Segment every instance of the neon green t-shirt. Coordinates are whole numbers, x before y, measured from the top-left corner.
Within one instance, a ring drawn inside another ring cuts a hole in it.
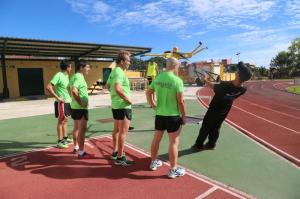
[[[155,90],[157,98],[157,100],[156,115],[165,116],[179,116],[180,114],[179,109],[177,103],[177,93],[182,93],[184,89],[183,82],[183,81],[172,72],[163,72],[157,76],[150,86],[150,90],[151,89]]]
[[[118,95],[115,89],[115,84],[118,83],[120,84],[122,89],[124,93],[129,99],[131,98],[130,83],[124,71],[119,67],[115,67],[111,73],[108,79],[107,84],[109,84],[110,88],[111,102],[112,103],[111,105],[113,109],[131,109],[131,105]]]
[[[88,105],[88,91],[87,84],[84,78],[83,74],[79,73],[75,73],[71,78],[70,85],[72,90],[75,86],[78,90],[78,93],[80,98],[82,101],[87,103]],[[74,109],[87,109],[87,107],[83,107],[77,103],[73,95],[72,97],[71,108]]]
[[[156,75],[156,70],[157,64],[154,62],[155,63],[151,64],[149,62],[147,72],[147,76],[156,76],[157,74]]]
[[[69,84],[69,75],[62,72],[57,72],[53,77],[50,82],[55,88],[55,93],[60,97],[67,103],[69,103],[71,102],[71,98],[67,88],[68,88]]]

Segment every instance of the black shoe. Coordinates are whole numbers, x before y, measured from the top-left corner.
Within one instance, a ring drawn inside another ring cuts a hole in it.
[[[126,166],[130,166],[134,164],[134,161],[127,160],[124,154],[121,158],[117,158],[114,163],[116,164],[114,165]]]
[[[80,150],[78,149],[76,149],[74,148],[72,152],[74,154],[78,154],[76,153]]]
[[[198,146],[195,144],[191,146],[191,149],[195,151],[200,151],[204,150],[204,147],[202,146]]]
[[[204,149],[207,150],[215,150],[216,146],[217,145],[212,145],[208,143],[207,142],[204,146]]]
[[[133,130],[134,128],[135,127],[129,126],[129,130]]]
[[[113,160],[116,160],[117,158],[118,152],[117,151],[112,153],[110,158]]]

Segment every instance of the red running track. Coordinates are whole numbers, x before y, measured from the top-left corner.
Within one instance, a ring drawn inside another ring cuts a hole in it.
[[[1,198],[9,199],[28,198],[63,199],[67,198],[78,199],[101,198],[170,198],[174,199],[179,198],[208,198],[212,199],[225,198],[231,199],[242,198],[251,198],[250,196],[211,181],[209,179],[190,172],[185,176],[175,179],[168,179],[166,175],[169,167],[166,163],[156,171],[148,170],[150,159],[144,152],[127,145],[126,153],[130,160],[134,160],[136,164],[126,168],[114,165],[110,157],[112,143],[111,138],[102,136],[91,140],[86,145],[87,151],[96,155],[96,159],[82,160],[78,160],[75,155],[70,152],[70,149],[64,149],[50,148],[43,150],[11,156],[10,157],[0,158],[0,192]]]
[[[231,110],[227,118],[227,122],[231,124],[252,138],[271,149],[285,158],[299,166],[300,166],[300,95],[291,94],[285,91],[286,87],[291,85],[292,81],[254,81],[246,83],[247,92],[235,101]],[[205,88],[198,91],[197,96],[210,96],[214,93],[207,88]],[[202,103],[207,106],[208,102],[207,100],[201,100]]]

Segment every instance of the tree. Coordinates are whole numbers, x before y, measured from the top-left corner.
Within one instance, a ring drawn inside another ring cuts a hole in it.
[[[281,78],[285,77],[289,77],[300,76],[300,38],[295,38],[292,42],[290,46],[288,47],[288,51],[282,51],[280,52],[272,59],[270,64],[271,68],[275,69],[277,70],[272,70],[275,76]]]
[[[153,57],[151,58],[150,58],[147,62],[151,61],[156,62],[159,70],[160,71],[164,70],[162,69],[166,67],[166,59],[162,57]]]
[[[285,51],[281,51],[272,59],[270,64],[272,68],[273,67],[277,68],[278,77],[283,78],[288,76],[288,71],[289,57],[289,53]]]
[[[263,77],[267,77],[269,73],[269,70],[263,66],[259,66],[261,67],[257,67],[252,70],[254,70],[253,73],[254,76],[259,79]]]
[[[292,44],[288,47],[289,59],[290,71],[291,75],[296,76],[296,75],[299,76],[300,74],[300,37],[292,41]]]
[[[131,64],[129,69],[131,70],[135,70],[144,71],[146,70],[146,67],[149,61],[153,61],[157,63],[158,67],[158,68],[161,72],[166,65],[166,59],[162,57],[153,57],[147,60],[137,59],[139,58],[133,57],[131,60]]]
[[[141,71],[146,70],[146,65],[147,65],[146,61],[145,61],[141,59],[135,58],[137,57],[132,57],[131,60],[131,64],[129,69],[132,70],[137,70]]]

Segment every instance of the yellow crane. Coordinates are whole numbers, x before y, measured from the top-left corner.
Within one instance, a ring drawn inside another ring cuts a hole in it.
[[[199,42],[198,46],[193,50],[190,52],[180,52],[178,47],[173,47],[172,51],[165,51],[165,52],[161,54],[153,53],[149,53],[142,55],[145,56],[150,56],[161,57],[168,58],[173,57],[179,59],[183,59],[190,58],[195,55],[206,49],[208,49],[208,47],[206,47],[202,46],[202,42]]]

